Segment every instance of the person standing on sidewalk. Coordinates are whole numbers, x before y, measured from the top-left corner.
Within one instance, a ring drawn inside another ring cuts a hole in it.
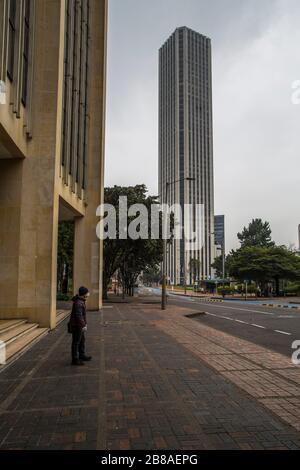
[[[72,333],[72,365],[84,365],[84,361],[89,361],[92,359],[91,356],[87,356],[85,352],[85,334],[87,330],[86,309],[86,302],[89,296],[89,290],[83,286],[79,288],[77,295],[72,298],[73,304],[71,313],[70,324],[70,329]]]

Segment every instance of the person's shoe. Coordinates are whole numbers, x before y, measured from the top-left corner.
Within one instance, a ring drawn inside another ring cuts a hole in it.
[[[81,361],[91,361],[92,357],[93,356],[89,356],[86,355],[82,356],[80,358]]]
[[[80,366],[84,365],[84,362],[80,359],[76,359],[78,360],[72,360],[72,364],[71,362],[72,365]]]

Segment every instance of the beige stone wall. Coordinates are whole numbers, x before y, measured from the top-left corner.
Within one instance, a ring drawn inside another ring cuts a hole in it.
[[[0,105],[0,137],[2,145],[6,148],[7,152],[14,158],[22,158],[27,155],[28,147],[28,141],[26,138],[25,127],[25,119],[26,111],[22,106],[21,111],[21,115],[19,119],[16,118],[12,111],[12,105],[10,104],[13,91],[12,86],[8,80],[6,82],[6,103]],[[1,158],[1,151],[0,156]]]
[[[25,110],[21,108],[21,119],[16,119],[8,105],[0,108],[0,142],[8,142],[17,153],[12,159],[0,160],[0,289],[8,294],[0,297],[0,318],[25,317],[44,326],[55,327],[56,317],[57,234],[60,201],[65,201],[76,216],[75,273],[74,286],[87,285],[92,291],[89,307],[98,309],[101,304],[101,245],[96,236],[96,209],[103,196],[104,132],[106,42],[106,24],[107,0],[91,0],[91,54],[89,88],[90,108],[89,153],[87,204],[72,193],[69,187],[63,184],[60,175],[60,146],[61,138],[64,24],[65,0],[40,0],[36,2],[32,113],[32,139],[28,140],[20,130]]]
[[[60,66],[59,53],[61,45],[61,26],[63,19],[61,15],[61,0],[44,0],[36,3],[35,30],[34,68],[33,119],[33,139],[28,141],[25,158],[20,162],[19,178],[12,177],[12,187],[17,187],[20,194],[17,210],[19,215],[18,240],[15,253],[17,264],[15,274],[17,278],[15,284],[10,286],[11,290],[16,301],[11,305],[5,305],[0,299],[0,313],[2,317],[10,316],[25,317],[37,322],[42,326],[55,326],[55,317],[56,309],[55,305],[56,275],[56,242],[58,211],[58,196],[54,190],[55,167],[56,157],[58,92],[58,79]],[[16,119],[11,110],[7,110],[5,117],[6,121],[14,119],[11,126],[17,129],[20,125],[20,120]],[[15,161],[7,161],[8,166],[13,170]],[[11,135],[15,140],[15,134],[9,129]]]
[[[20,221],[20,207],[21,195],[22,169],[23,161],[18,159],[10,160],[0,160],[0,290],[2,294],[0,297],[0,309],[4,309],[8,315],[14,316],[17,305],[17,289],[19,270]]]
[[[89,110],[90,116],[88,158],[88,185],[86,195],[87,204],[85,217],[76,219],[75,228],[74,290],[81,285],[86,285],[92,291],[88,303],[88,309],[99,309],[102,304],[102,244],[96,235],[96,227],[99,220],[96,216],[96,209],[103,200],[104,182],[104,146],[105,128],[106,56],[106,48],[102,46],[106,44],[107,24],[107,1],[91,0],[91,22],[90,26],[91,40],[91,50],[89,84]]]

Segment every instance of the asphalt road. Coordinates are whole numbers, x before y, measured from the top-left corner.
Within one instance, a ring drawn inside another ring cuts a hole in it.
[[[214,303],[187,297],[170,294],[168,300],[168,305],[180,305],[196,311],[204,311],[206,314],[190,321],[197,321],[235,336],[249,341],[285,355],[291,357],[293,350],[291,346],[294,340],[300,340],[300,310],[265,307],[248,302],[226,301],[222,303]],[[158,295],[160,292],[148,290],[153,294]]]

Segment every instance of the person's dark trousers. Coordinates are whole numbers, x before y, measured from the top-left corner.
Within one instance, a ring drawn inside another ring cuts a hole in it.
[[[76,361],[85,356],[85,334],[81,327],[73,327],[72,330],[72,361]]]

